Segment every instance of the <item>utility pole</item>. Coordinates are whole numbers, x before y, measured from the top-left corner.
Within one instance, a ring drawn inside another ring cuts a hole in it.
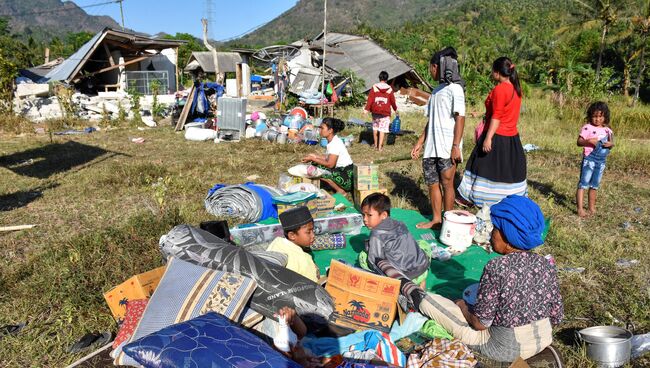
[[[123,1],[125,0],[117,0],[118,4],[119,2],[121,18],[122,31],[125,31],[124,17],[123,8]]]
[[[322,73],[322,97],[325,98],[325,68],[326,58],[327,36],[327,0],[324,0],[324,16],[323,39],[323,50]],[[324,105],[321,98],[320,105],[320,117],[322,121]]]

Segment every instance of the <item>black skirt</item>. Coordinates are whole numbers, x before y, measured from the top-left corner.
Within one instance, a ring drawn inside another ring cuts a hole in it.
[[[495,134],[492,140],[492,150],[486,154],[482,148],[485,137],[484,133],[479,139],[471,154],[465,169],[476,175],[495,182],[506,183],[519,183],[526,180],[527,174],[527,166],[525,153],[522,146],[519,135],[511,136],[503,136]]]

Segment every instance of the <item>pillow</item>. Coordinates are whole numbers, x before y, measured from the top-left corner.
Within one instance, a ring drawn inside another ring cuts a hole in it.
[[[139,339],[125,346],[124,352],[146,368],[186,367],[190,368],[209,367],[222,367],[273,368],[279,367],[292,368],[300,368],[299,364],[291,360],[275,350],[261,339],[242,328],[234,325],[226,318],[216,313],[212,312],[188,321],[173,325]]]
[[[115,349],[124,342],[128,340],[132,335],[145,310],[148,300],[149,299],[136,299],[128,301],[124,320],[121,325],[117,335],[113,343],[112,348]]]
[[[332,298],[322,286],[286,268],[265,261],[255,256],[243,248],[229,244],[209,233],[188,225],[178,225],[160,239],[160,249],[164,256],[178,258],[205,267],[230,271],[253,278],[259,286],[251,298],[251,308],[268,318],[277,319],[274,315],[281,308],[287,306],[295,309],[297,313],[307,325],[316,328],[326,326],[328,320],[334,309],[334,304]]]
[[[237,321],[255,289],[257,285],[253,280],[244,276],[222,271],[212,270],[177,259],[171,259],[163,276],[155,292],[151,297],[143,314],[129,342],[133,341],[173,324],[185,321],[209,312],[216,312],[232,320]],[[112,355],[116,356],[115,365],[136,365],[135,361],[126,357],[121,351],[117,351]]]

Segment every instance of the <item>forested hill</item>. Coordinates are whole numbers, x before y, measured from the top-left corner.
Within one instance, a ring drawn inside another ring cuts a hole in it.
[[[8,19],[12,33],[22,36],[25,40],[30,37],[37,40],[46,40],[56,37],[62,38],[72,32],[87,32],[94,33],[106,27],[119,28],[118,22],[107,16],[93,16],[88,14],[71,1],[51,0],[7,0],[0,2],[0,17]]]
[[[400,25],[406,22],[423,19],[453,1],[447,0],[328,0],[328,29],[343,32],[349,32],[364,24],[379,28],[387,28]],[[235,43],[256,46],[265,46],[277,43],[288,43],[305,38],[312,38],[322,31],[324,0],[299,0],[295,6],[265,25],[245,36],[233,42]]]

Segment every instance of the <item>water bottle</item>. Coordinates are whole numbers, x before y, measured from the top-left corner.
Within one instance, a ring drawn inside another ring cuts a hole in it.
[[[400,132],[401,128],[401,121],[398,115],[393,120],[390,126],[390,133],[396,134]]]

